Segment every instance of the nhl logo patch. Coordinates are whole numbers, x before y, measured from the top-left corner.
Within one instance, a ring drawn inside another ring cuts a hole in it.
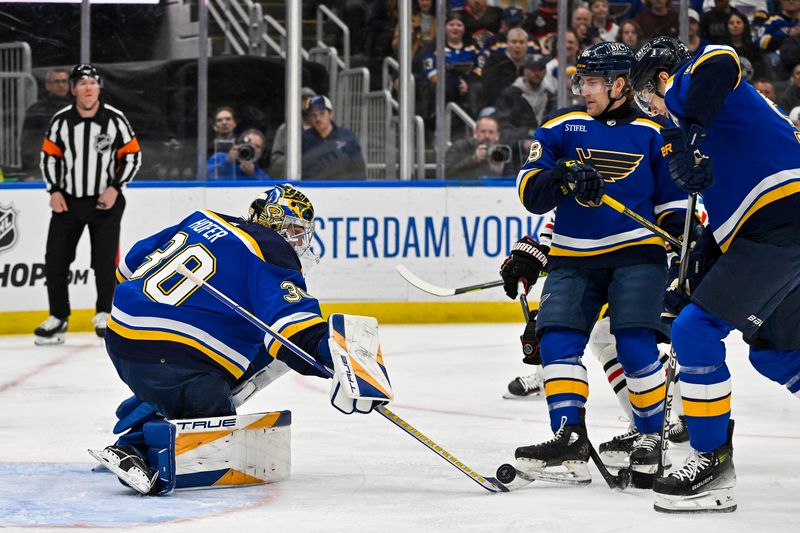
[[[16,245],[18,238],[18,232],[17,223],[18,211],[13,208],[13,204],[6,206],[0,205],[0,254],[12,248]]]
[[[99,153],[103,153],[107,152],[111,149],[112,143],[112,139],[110,135],[101,133],[95,136],[94,141],[94,149]]]

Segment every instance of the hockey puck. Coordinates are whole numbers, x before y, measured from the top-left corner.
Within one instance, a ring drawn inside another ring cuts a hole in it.
[[[512,465],[507,463],[498,467],[496,474],[497,479],[501,482],[505,484],[511,483],[516,478],[517,474],[516,468]]]

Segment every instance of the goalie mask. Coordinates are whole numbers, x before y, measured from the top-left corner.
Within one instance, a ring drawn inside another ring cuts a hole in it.
[[[272,229],[282,236],[294,249],[298,257],[302,257],[309,249],[314,229],[314,209],[309,199],[302,193],[288,184],[276,186],[261,193],[251,204],[249,208],[248,220]]]

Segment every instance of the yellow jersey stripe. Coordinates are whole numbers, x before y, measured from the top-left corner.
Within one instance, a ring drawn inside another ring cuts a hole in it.
[[[741,82],[742,74],[741,66],[739,62],[739,58],[733,50],[725,49],[720,49],[704,55],[699,58],[693,65],[691,69],[690,73],[694,73],[698,66],[708,59],[712,57],[725,54],[729,55],[733,58],[737,65],[739,72],[736,83],[733,89],[736,89]]]
[[[612,252],[626,247],[642,245],[656,245],[664,247],[665,245],[664,241],[659,237],[652,237],[643,240],[621,244],[605,248],[588,251],[579,251],[561,248],[554,244],[551,244],[550,255],[554,256],[577,257],[593,256]]]
[[[665,385],[663,385],[649,392],[639,394],[629,390],[629,397],[631,402],[634,407],[641,409],[657,404],[665,398]]]
[[[202,213],[209,217],[214,219],[218,223],[223,226],[245,243],[252,253],[253,253],[263,261],[266,261],[257,243],[249,234],[234,226],[215,214],[207,210],[203,210]]]
[[[685,415],[695,417],[710,417],[723,415],[729,413],[731,409],[731,396],[729,395],[721,399],[707,402],[699,401],[695,401],[684,399],[682,401]]]
[[[554,118],[548,121],[540,127],[547,128],[551,126],[572,118],[593,118],[587,112],[575,111]]]
[[[633,121],[634,124],[638,124],[647,126],[655,129],[660,132],[662,128],[661,125],[651,120],[643,118],[638,118]]]
[[[520,202],[524,204],[524,191],[529,179],[533,177],[543,169],[533,169],[525,174],[521,180],[518,189],[519,196]]]
[[[238,379],[243,375],[244,371],[222,355],[210,349],[193,338],[181,335],[177,333],[142,329],[142,330],[128,328],[118,323],[111,317],[108,322],[108,327],[116,333],[125,338],[133,340],[141,340],[156,341],[161,340],[175,342],[190,346],[201,352],[213,360]]]
[[[324,323],[326,322],[320,317],[313,317],[313,318],[303,321],[288,325],[288,326],[277,333],[281,334],[284,338],[290,338],[295,334],[317,324]],[[278,352],[282,345],[279,341],[275,340],[270,344],[269,353],[273,358],[277,357]]]
[[[720,243],[720,247],[723,253],[727,251],[733,239],[746,221],[757,211],[769,204],[800,192],[800,182],[792,182],[774,189],[761,196],[745,213],[739,221],[734,229],[724,241]]]
[[[118,267],[115,271],[115,275],[118,282],[118,283],[122,283],[125,281],[127,281],[120,271]]]
[[[545,388],[546,396],[549,396],[559,394],[575,394],[587,398],[589,393],[588,384],[580,381],[565,379],[549,380],[545,384]]]

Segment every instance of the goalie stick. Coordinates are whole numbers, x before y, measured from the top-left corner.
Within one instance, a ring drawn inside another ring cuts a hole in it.
[[[179,264],[176,271],[187,278],[265,333],[288,348],[296,355],[315,368],[328,378],[332,377],[332,373],[302,349],[291,341],[271,329],[267,324],[232,300],[227,296],[186,268],[184,264]],[[496,479],[479,475],[443,448],[385,406],[381,405],[374,409],[385,418],[442,458],[465,475],[488,491],[493,492],[509,492],[508,488]]]

